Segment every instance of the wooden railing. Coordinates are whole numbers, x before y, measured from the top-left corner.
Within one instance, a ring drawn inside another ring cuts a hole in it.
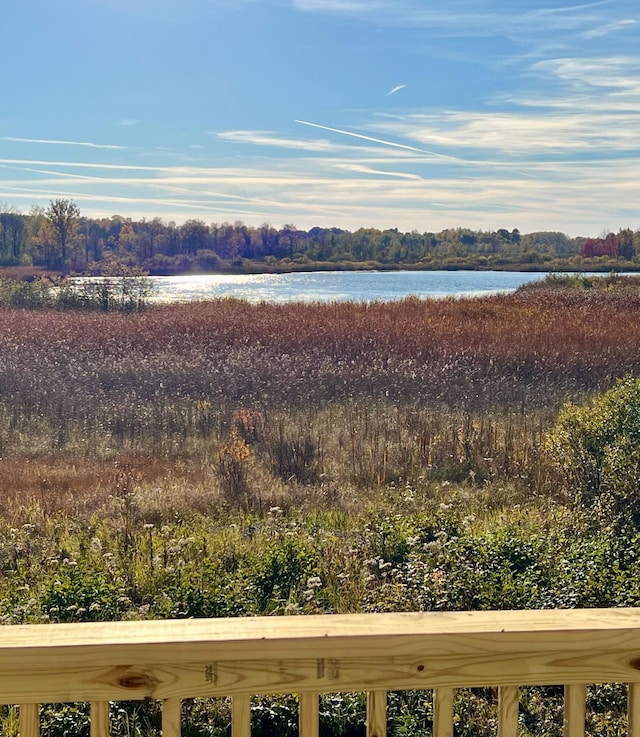
[[[640,609],[591,610],[340,615],[12,626],[0,627],[0,704],[19,705],[20,737],[36,737],[39,733],[39,703],[91,701],[91,737],[106,737],[109,733],[109,702],[150,698],[162,701],[162,737],[181,737],[181,700],[191,697],[232,696],[232,737],[249,737],[251,696],[270,694],[299,694],[301,736],[317,737],[319,693],[367,691],[367,736],[385,737],[387,692],[409,689],[434,689],[433,737],[452,737],[455,688],[498,686],[498,737],[516,737],[518,722],[518,686],[565,685],[565,736],[580,737],[585,733],[585,685],[597,683],[629,683],[628,736],[640,737]]]

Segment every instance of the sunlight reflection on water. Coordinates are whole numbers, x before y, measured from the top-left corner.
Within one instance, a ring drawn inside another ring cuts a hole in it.
[[[264,301],[273,303],[355,301],[392,301],[410,297],[437,297],[483,295],[512,291],[522,284],[544,278],[545,273],[457,271],[428,271],[418,272],[405,271],[401,272],[324,272],[242,275],[198,275],[159,277],[150,277],[154,290],[153,301],[160,302],[191,301],[231,297],[254,302]]]

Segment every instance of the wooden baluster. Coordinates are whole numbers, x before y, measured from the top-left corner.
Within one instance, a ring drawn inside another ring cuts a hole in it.
[[[248,695],[234,696],[232,700],[232,737],[250,737],[251,729],[251,697]]]
[[[630,683],[628,686],[628,705],[627,709],[628,719],[628,737],[640,737],[640,683]]]
[[[169,698],[162,701],[162,737],[181,737],[181,698]]]
[[[518,687],[500,687],[498,693],[499,698],[498,703],[498,737],[517,737],[519,697]]]
[[[300,695],[299,710],[299,733],[300,737],[319,737],[319,695],[316,693],[305,693]]]
[[[39,710],[39,704],[22,704],[19,708],[19,725],[20,737],[39,737],[40,733]]]
[[[90,737],[109,737],[110,730],[109,715],[109,702],[92,702],[90,709]]]
[[[433,733],[434,737],[453,737],[453,718],[454,696],[454,689],[450,688],[440,688],[434,690],[433,699]]]
[[[387,691],[374,691],[367,694],[367,728],[366,733],[367,737],[386,737],[387,733]]]
[[[585,711],[586,689],[586,685],[570,685],[565,687],[564,692],[565,696],[564,711],[564,737],[584,737],[585,731]]]

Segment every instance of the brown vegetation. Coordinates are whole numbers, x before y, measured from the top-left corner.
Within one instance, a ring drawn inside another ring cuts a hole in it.
[[[640,297],[635,290],[554,290],[550,288],[480,299],[420,300],[367,304],[255,305],[233,300],[167,306],[132,315],[3,309],[0,328],[0,477],[5,494],[33,493],[48,509],[53,494],[65,506],[73,499],[112,495],[115,463],[126,463],[136,473],[136,487],[153,496],[158,488],[173,488],[178,499],[192,492],[199,498],[237,500],[244,506],[257,499],[266,504],[315,489],[325,496],[351,485],[374,486],[420,477],[475,482],[498,478],[520,479],[529,487],[543,487],[545,471],[540,462],[540,440],[560,404],[609,387],[619,376],[640,371]]]

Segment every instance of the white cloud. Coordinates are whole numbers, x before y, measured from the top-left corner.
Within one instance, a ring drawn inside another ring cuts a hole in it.
[[[473,156],[472,162],[465,158],[460,162],[480,164],[489,158],[500,158],[505,165],[513,166],[514,161],[526,160],[548,155],[571,156],[581,153],[593,155],[594,152],[611,154],[638,151],[640,147],[637,132],[640,128],[640,114],[553,113],[548,111],[532,112],[443,112],[436,114],[408,116],[396,122],[377,123],[370,127],[376,131],[408,139],[418,144],[448,152],[467,152],[466,157]]]
[[[589,56],[552,58],[532,64],[531,71],[535,73],[541,73],[546,77],[553,77],[574,89],[577,92],[583,92],[595,88],[616,88],[620,91],[640,92],[640,56],[620,56],[603,55],[596,57]]]
[[[367,9],[371,10],[380,7],[384,7],[384,3],[376,2],[373,0],[293,0],[293,6],[301,10],[310,12],[345,13],[355,13],[366,12]]]
[[[582,36],[584,39],[589,40],[610,34],[617,31],[630,30],[632,26],[636,25],[637,21],[633,19],[623,19],[597,27],[583,33]]]
[[[402,27],[421,27],[428,31],[455,36],[497,36],[516,37],[531,41],[532,37],[540,35],[546,37],[555,32],[588,33],[597,28],[612,26],[611,31],[621,21],[613,15],[628,7],[633,10],[633,3],[628,0],[622,3],[620,10],[610,0],[532,9],[528,2],[518,2],[506,3],[501,0],[487,0],[483,3],[472,0],[451,0],[445,5],[435,5],[418,0],[368,2],[364,0],[291,0],[293,7],[304,12],[350,14],[358,17],[365,22]]]
[[[309,140],[301,139],[283,138],[271,131],[241,130],[234,131],[214,132],[210,133],[223,140],[265,146],[269,146],[290,149],[295,149],[313,152],[332,152],[345,151],[347,147],[337,145],[324,139],[319,139]]]

